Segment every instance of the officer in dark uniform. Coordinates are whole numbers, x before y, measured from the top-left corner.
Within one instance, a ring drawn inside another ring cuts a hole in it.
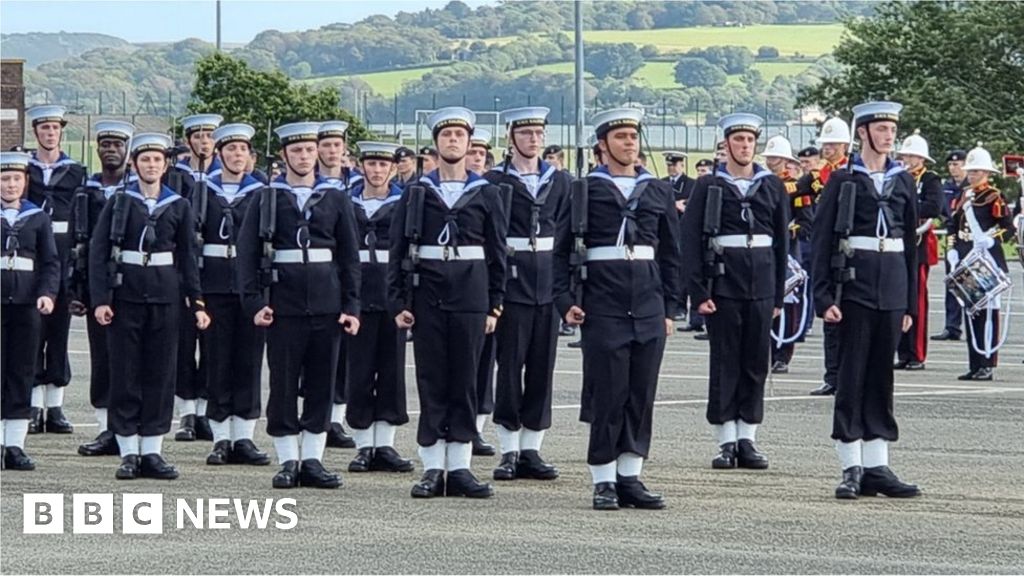
[[[814,196],[815,212],[821,199],[821,194],[832,174],[841,169],[847,165],[851,136],[849,127],[841,118],[833,117],[824,122],[818,139],[824,163],[818,170],[804,176],[798,183],[798,191],[803,195]],[[834,336],[839,329],[835,323],[824,322],[823,327],[823,346],[825,371],[822,385],[811,391],[809,395],[831,395],[835,394],[839,368],[838,339]],[[808,248],[812,264],[808,269],[812,284],[815,282],[813,260],[815,256],[813,242],[809,247],[806,243],[802,248]]]
[[[115,474],[118,479],[148,478],[177,479],[178,471],[161,457],[163,435],[171,429],[175,369],[179,331],[181,301],[188,300],[197,328],[203,331],[211,322],[201,298],[195,240],[195,219],[190,204],[160,181],[168,166],[167,150],[171,147],[171,139],[162,133],[134,134],[130,156],[138,179],[110,197],[101,213],[90,244],[89,277],[94,314],[100,326],[108,326],[108,350],[110,357],[109,426],[116,436],[123,462]]]
[[[272,480],[275,488],[311,487],[336,488],[342,484],[340,476],[325,470],[322,462],[330,421],[341,331],[354,336],[359,330],[360,271],[355,222],[350,197],[315,174],[319,122],[302,122],[283,125],[275,130],[282,144],[286,175],[272,182],[270,189],[249,205],[238,240],[238,275],[245,309],[257,326],[267,327],[267,353],[270,372],[270,395],[267,406],[268,434],[272,436],[281,469]],[[303,389],[302,413],[297,407],[300,377]]]
[[[69,224],[74,244],[72,281],[71,290],[73,294],[72,308],[73,314],[85,316],[90,352],[90,401],[94,408],[100,434],[91,442],[79,446],[78,453],[84,456],[120,455],[114,433],[108,429],[108,402],[110,382],[110,368],[107,341],[108,329],[99,325],[90,305],[88,275],[88,246],[100,214],[107,201],[116,191],[124,186],[130,140],[135,130],[133,125],[126,122],[105,120],[95,123],[98,152],[102,167],[102,171],[91,176],[77,193]]]
[[[800,246],[798,238],[806,218],[805,205],[809,206],[812,202],[798,193],[797,186],[798,179],[793,174],[792,170],[799,174],[798,169],[799,160],[793,156],[790,142],[781,134],[768,139],[763,155],[766,167],[782,180],[787,195],[789,216],[788,228],[789,232],[788,249],[788,256],[800,263],[801,257]],[[771,348],[771,373],[776,374],[787,374],[795,349],[795,342],[803,342],[802,329],[806,298],[802,287],[798,293],[785,295],[782,313],[773,320]]]
[[[389,293],[399,329],[413,328],[417,384],[421,410],[417,439],[425,475],[411,490],[414,498],[429,498],[443,495],[488,498],[494,493],[491,485],[477,481],[470,469],[472,442],[476,436],[477,378],[485,334],[493,332],[501,312],[505,289],[506,225],[499,192],[482,178],[466,169],[466,157],[475,123],[475,113],[462,107],[449,107],[434,111],[429,120],[439,157],[438,169],[422,177],[417,185],[406,188],[392,222],[389,273]]]
[[[348,405],[347,416],[358,453],[348,466],[350,472],[386,471],[391,472],[410,472],[415,468],[410,460],[402,458],[393,446],[397,429],[409,421],[406,405],[405,370],[406,346],[406,331],[398,328],[391,313],[387,298],[387,270],[390,259],[389,249],[391,221],[396,212],[402,189],[391,177],[397,148],[395,144],[367,141],[358,143],[362,179],[352,187],[351,193],[358,230],[362,276],[362,311],[360,333],[349,339],[347,390]]]
[[[394,179],[397,184],[403,188],[410,183],[416,180],[416,153],[411,149],[404,146],[400,146],[395,153],[396,163],[396,173]]]
[[[797,152],[802,174],[806,174],[819,169],[820,165],[820,150],[814,146],[808,146]]]
[[[700,159],[695,165],[695,169],[698,179],[703,176],[711,174],[714,164],[713,160],[707,159]]]
[[[34,470],[35,464],[23,451],[29,424],[31,399],[41,332],[41,316],[52,315],[60,286],[60,262],[49,216],[38,206],[24,197],[28,186],[27,172],[32,156],[21,152],[1,152],[0,157],[0,198],[2,202],[2,256],[0,260],[0,318],[2,322],[2,353],[0,359],[2,406],[0,413],[2,421],[2,463],[4,468],[14,470]]]
[[[554,286],[557,308],[569,324],[582,325],[583,383],[580,420],[589,424],[588,462],[594,486],[593,507],[599,511],[627,507],[658,509],[665,507],[663,496],[648,491],[639,478],[651,441],[653,411],[659,371],[667,335],[673,332],[671,319],[678,309],[679,281],[678,225],[673,192],[668,183],[658,180],[636,164],[643,111],[627,108],[599,112],[592,120],[605,164],[586,176],[586,195],[577,183],[571,211],[564,211],[556,229]],[[586,269],[570,266],[582,262]],[[582,279],[582,293],[576,288]]]
[[[968,152],[964,167],[969,185],[955,206],[949,227],[947,262],[954,271],[962,259],[975,250],[987,252],[991,259],[1005,273],[1008,269],[1002,243],[1014,237],[1016,233],[1011,212],[1000,191],[989,183],[990,175],[1000,173],[993,163],[990,153],[980,145]],[[1001,296],[984,309],[973,316],[964,308],[964,323],[968,325],[966,337],[969,359],[969,371],[957,378],[963,381],[991,381],[998,362],[996,350],[1001,339],[1000,318]]]
[[[214,440],[207,416],[207,397],[205,371],[205,361],[201,358],[197,363],[197,353],[202,357],[202,349],[189,306],[183,302],[181,307],[180,338],[178,349],[178,364],[175,391],[175,407],[179,417],[179,427],[175,435],[175,441]],[[221,171],[220,163],[215,154],[212,133],[224,119],[218,114],[197,114],[182,118],[181,122],[189,151],[189,157],[178,162],[165,178],[165,183],[187,199],[192,200],[192,194],[198,183],[207,181]]]
[[[788,199],[783,182],[768,170],[753,162],[763,119],[754,114],[738,113],[724,116],[719,121],[725,140],[726,159],[710,177],[701,178],[695,187],[684,222],[683,253],[691,297],[699,303],[698,311],[706,317],[711,348],[709,395],[707,418],[715,430],[720,451],[711,463],[715,469],[742,468],[763,469],[768,467],[768,460],[755,446],[756,430],[763,418],[764,386],[769,367],[770,330],[773,316],[777,316],[782,309],[787,265],[788,233]],[[718,223],[708,220],[708,213],[719,213]]]
[[[430,146],[423,146],[419,151],[417,155],[422,161],[422,170],[423,174],[428,174],[438,168],[438,151],[434,148]]]
[[[550,165],[555,167],[557,170],[569,172],[568,171],[565,160],[565,152],[562,147],[556,144],[553,144],[546,147],[543,152],[543,160]]]
[[[670,183],[674,191],[676,207],[681,221],[685,207],[696,181],[686,175],[686,161],[688,156],[685,152],[675,151],[665,151],[661,153],[665,160],[668,173],[662,180]],[[689,311],[692,322],[680,327],[679,331],[703,331],[703,318],[695,312],[697,303],[693,303],[689,307],[685,306],[673,320],[681,322],[686,319],[686,312]],[[684,292],[679,300],[685,305],[688,299],[685,293],[685,285],[681,278],[681,282],[684,286]]]
[[[540,452],[545,431],[551,426],[551,402],[559,320],[553,304],[552,279],[555,226],[568,210],[569,175],[540,159],[549,109],[544,107],[528,107],[502,111],[511,156],[484,176],[491,182],[503,187],[503,202],[507,209],[508,228],[509,266],[504,311],[496,332],[498,374],[493,412],[503,459],[493,473],[494,480],[513,480],[517,478],[555,479],[559,472],[541,458]]]
[[[348,165],[348,153],[346,135],[349,124],[344,121],[331,120],[321,123],[318,129],[317,152],[318,150],[317,175],[329,184],[347,195],[350,194],[350,188],[360,181],[361,177],[354,167]],[[342,332],[339,344],[339,353],[331,414],[331,423],[327,438],[327,446],[334,448],[355,448],[356,444],[343,428],[346,415],[346,398],[348,354],[348,337]]]
[[[881,494],[891,497],[914,497],[920,492],[916,486],[901,482],[888,467],[888,443],[898,440],[898,428],[893,413],[893,358],[901,332],[909,331],[916,310],[917,266],[916,250],[917,204],[916,185],[912,176],[900,165],[886,157],[894,148],[901,104],[883,101],[861,104],[853,108],[855,131],[862,144],[861,155],[851,158],[849,167],[832,172],[819,203],[813,237],[815,307],[825,322],[836,326],[839,365],[832,434],[844,476],[835,493],[837,498],[850,499]]]
[[[960,200],[963,190],[969,186],[963,166],[967,155],[967,151],[960,149],[955,149],[950,151],[946,158],[946,164],[949,177],[943,183],[943,189],[945,201],[943,215],[948,225],[955,207]],[[959,340],[961,336],[961,324],[963,312],[959,302],[950,290],[945,290],[945,326],[942,332],[930,338],[936,341]],[[947,261],[945,265],[945,271],[947,275],[952,271]]]
[[[64,389],[72,379],[67,349],[71,319],[68,286],[71,245],[69,222],[72,202],[76,191],[85,181],[86,172],[84,167],[67,156],[61,149],[65,110],[62,106],[44,105],[28,109],[25,113],[26,120],[31,124],[37,145],[29,164],[29,186],[27,199],[40,208],[50,217],[61,265],[60,286],[53,312],[43,319],[35,383],[32,393],[32,411],[29,433],[45,432],[66,434],[73,432],[73,427],[63,414]],[[43,411],[44,407],[46,416],[44,426]]]
[[[216,319],[202,340],[208,402],[206,416],[210,423],[214,445],[206,461],[209,465],[239,464],[266,465],[270,463],[268,455],[257,448],[253,441],[253,435],[260,412],[261,377],[265,338],[265,330],[254,325],[252,317],[243,309],[237,277],[237,237],[249,207],[267,187],[245,171],[255,128],[245,124],[220,125],[212,134],[221,167],[220,173],[210,177],[205,190],[206,201],[192,200],[201,229],[201,282],[208,311]]]
[[[937,174],[926,169],[925,162],[933,162],[930,156],[927,141],[916,132],[904,140],[897,154],[907,170],[914,179],[917,187],[917,207],[918,213],[917,240],[918,282],[915,321],[910,330],[902,335],[897,350],[898,359],[894,369],[924,370],[927,352],[928,280],[930,267],[938,262],[938,242],[933,230],[933,219],[938,218],[942,215],[944,201],[941,180]]]

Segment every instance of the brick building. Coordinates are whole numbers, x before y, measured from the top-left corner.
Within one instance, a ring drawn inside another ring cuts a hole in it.
[[[23,81],[24,60],[16,59],[5,59],[0,62],[0,149],[7,150],[14,146],[23,144],[24,128],[25,93]]]

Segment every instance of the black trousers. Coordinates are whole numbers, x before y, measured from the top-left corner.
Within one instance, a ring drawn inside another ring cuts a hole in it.
[[[108,427],[115,434],[125,436],[137,434],[147,436],[163,435],[170,430],[174,403],[174,388],[177,364],[177,348],[179,340],[179,323],[183,318],[178,304],[142,304],[115,300],[112,307],[114,311],[113,321],[108,327],[108,350],[111,373],[109,400]],[[194,316],[189,319],[194,325]]]
[[[431,446],[439,440],[453,442],[471,442],[477,434],[475,421],[477,413],[477,377],[484,344],[486,312],[455,312],[440,310],[430,304],[415,302],[414,307],[415,325],[413,331],[417,386],[421,409],[416,442],[422,446]]]
[[[208,394],[208,402],[205,416],[222,423],[231,415],[245,419],[259,418],[261,406],[260,396],[262,364],[266,333],[266,329],[255,326],[252,317],[244,312],[239,296],[228,294],[213,294],[206,296],[205,302],[212,321],[202,340],[207,380],[205,387]]]
[[[409,421],[406,404],[405,375],[406,343],[406,331],[398,329],[392,315],[383,311],[363,312],[360,319],[360,330],[356,336],[348,338],[349,357],[346,394],[348,401],[346,419],[353,428],[368,429],[375,421],[384,421],[394,425],[402,425]]]
[[[347,404],[347,377],[348,364],[350,360],[349,353],[349,349],[351,337],[342,330],[340,334],[337,370],[335,380],[333,400],[333,404]],[[346,411],[346,420],[348,418]],[[362,320],[361,323],[361,329],[362,331]]]
[[[963,314],[963,310],[959,302],[950,290],[945,290],[945,330],[956,336],[961,335],[961,323]],[[945,271],[947,275],[951,272],[951,268],[947,260],[945,263]]]
[[[884,311],[871,309],[854,303],[844,302],[841,307],[842,320],[837,326],[837,338],[839,342],[839,363],[838,382],[834,405],[833,439],[845,442],[880,439],[894,441],[898,439],[898,429],[893,413],[893,399],[894,385],[893,358],[901,332],[903,310]]]
[[[988,358],[975,350],[972,344],[972,340],[976,342],[980,348],[985,349],[985,333],[987,321],[987,311],[982,311],[974,316],[966,319],[965,323],[970,322],[973,332],[973,336],[969,329],[966,340],[969,356],[969,369],[973,372],[983,368],[995,368],[998,363],[998,354],[994,353]],[[992,345],[998,344],[1000,328],[1000,310],[993,310],[991,315],[992,323]],[[964,311],[965,317],[968,312]]]
[[[557,345],[559,319],[552,304],[537,306],[512,303],[506,303],[496,331],[497,365],[497,382],[495,395],[494,422],[512,431],[525,427],[532,430],[545,430],[551,427],[551,409],[553,378]]]
[[[477,414],[493,414],[495,406],[494,394],[495,374],[495,368],[497,356],[497,347],[495,334],[485,334],[477,375],[477,390],[476,394],[477,402],[476,410]]]
[[[205,388],[205,360],[201,356],[197,363],[197,350],[201,350],[199,332],[194,321],[194,316],[190,309],[183,302],[179,307],[179,313],[181,317],[177,361],[178,365],[175,389],[175,395],[186,400],[193,400],[207,397],[207,392]]]
[[[310,316],[277,316],[267,331],[267,353],[270,372],[270,392],[267,409],[267,433],[272,436],[296,435],[303,431],[314,433],[326,432],[329,426],[338,358],[339,341],[342,329],[338,322],[338,314]],[[302,414],[298,412],[298,391],[301,375],[303,394]]]
[[[611,462],[624,452],[632,452],[644,457],[648,455],[651,441],[654,404],[660,367],[665,347],[665,327],[663,318],[628,319],[599,316],[590,313],[581,327],[583,362],[583,389],[580,420],[591,424],[587,460],[588,464],[599,465]]]
[[[66,288],[62,286],[58,293],[53,312],[49,315],[42,317],[35,372],[35,386],[51,384],[61,387],[67,386],[72,378],[68,353],[68,347],[71,316],[69,308],[69,297]]]
[[[37,352],[40,342],[40,334],[42,330],[42,318],[36,307],[30,304],[3,304],[0,308],[0,324],[2,324],[0,364],[0,372],[2,379],[0,386],[0,418],[7,420],[30,419],[31,395],[36,373]]]
[[[90,403],[95,408],[109,408],[109,395],[111,375],[110,364],[110,358],[108,348],[108,327],[100,326],[95,317],[93,308],[86,313],[86,324],[90,353]]]
[[[706,317],[710,348],[709,400],[707,410],[707,421],[712,424],[721,424],[728,421],[740,419],[751,424],[761,423],[763,418],[764,384],[768,374],[771,339],[770,334],[773,306],[771,299],[748,300],[737,300],[719,297],[715,298],[716,312]]]
[[[833,323],[823,322],[823,342],[825,373],[823,378],[824,382],[834,386],[838,386],[839,358],[839,349],[840,345],[838,337],[838,325]]]

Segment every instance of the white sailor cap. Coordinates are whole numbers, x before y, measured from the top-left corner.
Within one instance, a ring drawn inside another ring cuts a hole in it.
[[[23,152],[9,152],[5,151],[0,153],[0,171],[27,171],[31,155]]]
[[[213,131],[212,137],[215,142],[215,146],[221,147],[232,142],[242,142],[251,143],[251,140],[255,134],[255,129],[250,125],[243,123],[233,123],[220,126]]]
[[[506,110],[501,113],[501,116],[504,120],[505,125],[510,128],[515,128],[525,126],[545,126],[547,123],[547,118],[550,112],[550,108],[537,106],[538,107],[523,107]]]
[[[214,131],[223,121],[223,117],[217,114],[196,114],[181,118],[181,123],[186,137],[191,134],[197,131]]]
[[[594,115],[591,121],[594,127],[597,138],[600,139],[612,130],[625,127],[630,127],[639,130],[644,116],[643,110],[632,108],[618,108],[601,112]]]
[[[431,126],[432,134],[435,139],[441,130],[448,127],[463,127],[472,135],[476,122],[476,114],[467,108],[456,106],[442,108],[429,115],[428,122]]]
[[[750,113],[732,113],[721,117],[718,122],[718,126],[722,131],[724,136],[727,137],[733,133],[743,131],[750,132],[756,135],[760,135],[761,129],[764,123],[763,119],[758,115]]]
[[[361,141],[356,143],[359,150],[359,157],[361,161],[371,159],[385,160],[394,162],[399,145],[394,143],[374,141]]]
[[[763,156],[767,158],[772,157],[782,158],[794,162],[800,162],[794,157],[791,144],[787,138],[781,135],[775,135],[767,141]]]
[[[318,131],[318,138],[319,140],[336,137],[341,138],[345,138],[347,129],[350,125],[344,121],[327,121],[320,124]]]
[[[63,127],[68,123],[65,118],[66,108],[59,105],[50,105],[42,105],[34,106],[25,111],[25,117],[31,124],[34,127],[41,123],[50,122],[59,122]]]
[[[900,103],[888,101],[874,101],[857,105],[853,107],[854,122],[855,126],[860,126],[869,124],[878,121],[890,121],[898,123],[900,113],[903,107]]]
[[[128,122],[112,120],[97,121],[94,127],[96,134],[96,140],[111,139],[130,140],[135,130],[134,125]]]
[[[314,142],[318,142],[318,133],[321,123],[315,122],[296,122],[283,125],[275,128],[275,132],[279,140],[283,146],[299,142],[305,142],[309,141]]]
[[[686,152],[678,151],[663,151],[662,153],[667,163],[672,163],[685,160],[688,158],[688,154]]]
[[[487,150],[491,148],[492,133],[488,130],[483,128],[476,128],[474,131],[470,139],[471,146],[484,146]]]
[[[161,133],[142,133],[133,135],[131,146],[131,154],[133,157],[143,152],[152,151],[157,151],[165,153],[173,146],[173,141],[167,134]]]

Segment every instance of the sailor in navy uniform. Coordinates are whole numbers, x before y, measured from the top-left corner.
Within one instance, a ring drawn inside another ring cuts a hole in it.
[[[851,157],[848,166],[831,172],[818,206],[812,239],[814,298],[816,310],[826,323],[837,325],[838,370],[832,435],[844,474],[834,494],[841,499],[856,499],[859,495],[872,496],[880,493],[890,497],[911,497],[919,494],[918,486],[902,483],[888,467],[888,443],[898,440],[898,428],[893,413],[893,359],[901,333],[909,331],[916,309],[917,268],[916,229],[918,220],[916,185],[910,173],[886,156],[893,151],[902,104],[882,101],[857,105],[853,109],[855,134],[862,144],[861,155]],[[851,232],[843,239],[835,231],[844,185],[855,197]],[[847,272],[833,267],[839,251],[847,255]],[[848,275],[849,267],[856,271],[837,294],[837,281]]]
[[[704,158],[700,160],[695,164],[695,168],[697,175],[698,180],[702,176],[706,175],[711,174],[714,164],[712,160]]]
[[[492,136],[491,131],[484,128],[476,127],[471,138],[470,149],[466,157],[466,161],[467,169],[479,175],[483,175],[488,170],[486,166],[487,156],[492,151]]]
[[[330,423],[341,332],[354,336],[360,327],[360,270],[355,222],[350,197],[315,174],[318,122],[298,122],[276,128],[287,173],[270,184],[273,191],[250,203],[238,240],[238,279],[246,311],[258,327],[267,327],[267,354],[270,373],[270,395],[267,405],[267,432],[272,437],[281,469],[272,480],[274,488],[312,487],[337,489],[342,483],[340,476],[325,469],[322,462]],[[273,211],[275,224],[268,227],[261,225],[261,210]],[[303,399],[301,413],[297,407],[300,377],[302,381]]]
[[[175,435],[175,441],[214,440],[207,417],[207,392],[205,388],[205,362],[202,358],[202,347],[188,303],[182,301],[178,355],[178,364],[175,391],[175,407],[179,417],[179,427]],[[173,165],[164,178],[165,183],[187,199],[192,200],[193,191],[199,182],[205,182],[222,171],[220,163],[214,153],[213,131],[222,123],[223,118],[216,114],[197,114],[182,118],[181,123],[191,156]],[[200,358],[197,362],[197,352]]]
[[[41,329],[41,316],[53,314],[60,283],[60,262],[49,216],[39,206],[24,198],[28,183],[27,173],[31,155],[19,152],[1,152],[0,157],[0,196],[2,200],[2,241],[0,263],[0,319],[2,323],[2,353],[0,357],[2,411],[2,463],[4,468],[14,470],[34,470],[35,464],[24,452],[24,445],[29,426],[30,407]]]
[[[592,119],[604,164],[587,175],[588,202],[574,210],[586,212],[586,230],[582,240],[586,250],[581,296],[572,293],[570,259],[574,246],[570,211],[563,211],[556,228],[553,289],[558,310],[568,323],[582,326],[583,382],[580,420],[589,424],[588,462],[594,483],[593,508],[603,510],[630,507],[657,509],[665,507],[663,496],[648,491],[640,479],[643,463],[649,454],[657,381],[667,335],[673,332],[672,318],[678,309],[679,282],[678,221],[672,188],[637,165],[642,110],[624,108],[599,113]]]
[[[502,457],[493,474],[494,480],[513,480],[520,478],[550,480],[558,477],[558,469],[544,461],[540,454],[545,431],[551,427],[551,403],[559,321],[553,302],[553,249],[556,224],[568,210],[569,175],[542,160],[549,108],[528,107],[505,110],[501,115],[506,127],[511,157],[484,175],[492,184],[504,185],[503,191],[512,195],[502,200],[507,208],[509,260],[504,312],[496,330],[498,372],[494,416]]]
[[[358,142],[362,178],[351,190],[358,233],[362,274],[362,308],[360,333],[349,339],[349,358],[347,385],[348,408],[346,415],[358,452],[349,465],[349,472],[385,471],[392,472],[411,472],[414,467],[410,460],[402,458],[393,446],[397,429],[409,421],[406,405],[405,371],[406,331],[398,328],[391,313],[387,298],[387,270],[389,261],[390,227],[403,189],[391,179],[398,145],[381,142]]]
[[[999,173],[992,160],[990,153],[979,144],[967,153],[964,169],[970,186],[964,190],[960,200],[956,203],[949,225],[947,262],[954,271],[962,258],[966,258],[973,250],[986,250],[992,262],[1004,272],[1009,272],[1002,243],[1014,237],[1016,233],[1013,216],[1001,192],[989,183],[990,175]],[[960,381],[992,381],[998,361],[998,355],[995,349],[987,350],[993,346],[997,349],[1001,339],[1000,318],[1001,297],[997,297],[986,309],[972,316],[968,310],[964,309],[964,320],[967,325],[967,341],[969,368],[965,374],[958,376]]]
[[[477,434],[473,441],[473,456],[493,456],[496,452],[495,447],[484,439],[483,432],[486,425],[487,416],[494,412],[494,384],[496,356],[495,333],[485,335],[483,350],[477,376],[477,413],[476,420]],[[470,147],[466,157],[466,166],[469,171],[481,176],[488,170],[486,166],[488,157],[491,153],[491,145],[492,135],[490,131],[476,126],[470,139]]]
[[[255,326],[252,317],[243,309],[237,277],[237,249],[238,235],[249,207],[267,187],[245,171],[255,129],[248,124],[225,124],[213,131],[213,138],[222,170],[207,181],[206,215],[201,219],[201,283],[207,310],[217,320],[205,333],[202,341],[208,401],[206,414],[213,436],[214,446],[206,461],[209,465],[239,464],[268,465],[271,459],[256,447],[253,436],[260,410],[261,377],[266,329]]]
[[[783,305],[787,267],[789,201],[782,179],[753,161],[764,120],[755,114],[737,113],[723,116],[718,124],[724,135],[725,159],[712,175],[699,179],[690,200],[684,221],[683,258],[689,281],[689,295],[700,303],[698,311],[706,317],[711,351],[707,419],[715,431],[720,453],[711,461],[714,469],[744,468],[763,469],[768,468],[768,458],[758,451],[755,444],[757,427],[763,421],[764,387],[769,368],[770,333],[773,317],[779,314]],[[710,237],[705,220],[711,187],[721,187],[720,222]],[[714,260],[708,262],[709,248]]]
[[[195,241],[194,217],[190,204],[160,181],[168,166],[167,152],[173,143],[165,134],[143,133],[132,137],[131,158],[138,179],[113,195],[102,209],[90,245],[89,277],[94,314],[99,325],[108,327],[108,348],[111,370],[108,423],[115,435],[123,461],[115,474],[118,479],[150,478],[175,480],[179,472],[161,456],[163,436],[171,427],[181,301],[188,299],[196,327],[202,331],[211,323],[201,297]]]
[[[439,156],[439,169],[423,176],[415,186],[409,185],[398,204],[392,224],[388,281],[390,298],[399,328],[413,328],[416,374],[421,410],[417,439],[424,475],[411,491],[414,498],[429,498],[443,495],[488,498],[494,493],[490,484],[479,482],[471,472],[472,442],[476,435],[477,377],[485,334],[493,332],[502,312],[506,266],[505,221],[499,192],[481,177],[467,170],[465,160],[475,123],[475,113],[462,107],[448,107],[435,111],[429,119]],[[405,231],[419,230],[410,237]]]
[[[99,325],[94,315],[89,296],[88,267],[88,246],[102,210],[107,201],[116,191],[124,186],[131,138],[136,128],[130,123],[112,120],[102,120],[94,125],[102,170],[90,177],[78,192],[82,199],[76,198],[69,224],[75,245],[71,291],[74,295],[72,310],[75,315],[85,316],[90,352],[90,402],[94,409],[100,434],[92,441],[79,446],[78,453],[84,456],[119,456],[119,449],[113,433],[108,427],[108,400],[111,375],[107,342],[108,329]]]
[[[28,109],[25,113],[26,120],[31,124],[38,148],[32,154],[28,168],[29,185],[27,199],[40,208],[50,217],[61,266],[60,287],[52,314],[46,315],[42,321],[41,342],[38,351],[35,385],[32,391],[32,411],[29,433],[45,432],[67,434],[73,432],[73,427],[63,414],[64,389],[71,379],[68,345],[71,317],[69,303],[68,283],[70,268],[71,237],[68,223],[75,191],[85,182],[86,169],[61,151],[61,139],[66,121],[64,108],[56,105],[43,105]],[[45,426],[43,415],[45,407]]]
[[[346,134],[349,124],[344,121],[327,121],[320,124],[318,130],[317,153],[318,151],[317,176],[345,194],[349,194],[351,189],[361,178],[358,172],[347,164],[348,153]],[[355,441],[345,431],[347,375],[348,356],[347,352],[349,339],[343,332],[339,344],[339,354],[331,415],[331,424],[327,437],[327,446],[334,448],[356,448]]]

